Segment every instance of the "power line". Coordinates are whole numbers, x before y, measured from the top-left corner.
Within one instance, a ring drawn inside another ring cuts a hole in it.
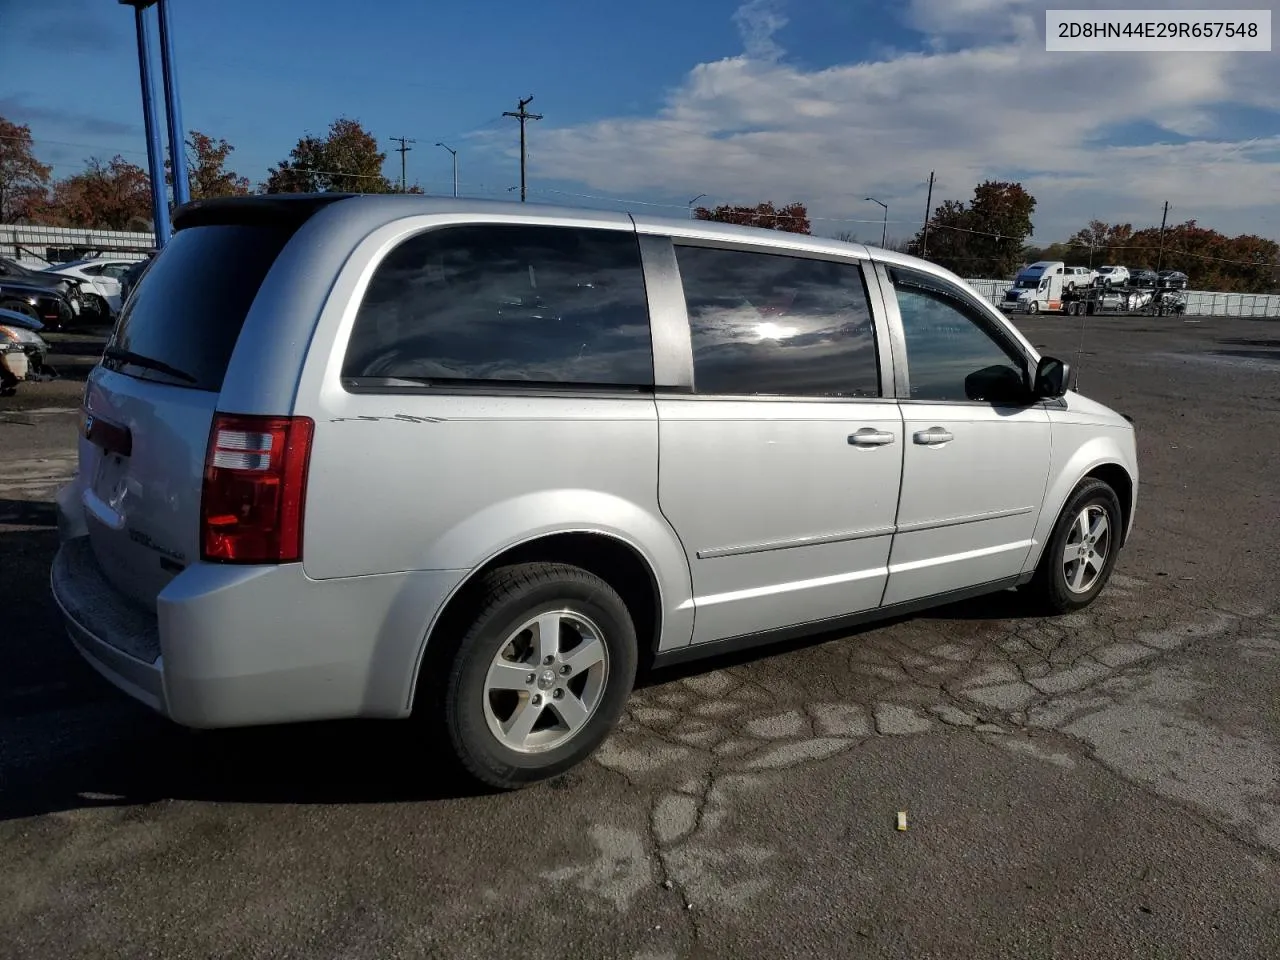
[[[521,203],[526,201],[526,125],[528,120],[538,120],[543,119],[542,115],[527,113],[526,106],[534,99],[531,94],[528,98],[518,99],[518,112],[505,111],[502,117],[512,117],[518,119],[520,126],[520,169],[521,181],[520,185]]]

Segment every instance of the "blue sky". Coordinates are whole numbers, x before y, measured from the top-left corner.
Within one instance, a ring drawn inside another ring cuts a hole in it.
[[[979,178],[1019,177],[1037,197],[1036,237],[1050,241],[1075,230],[1090,217],[1148,225],[1168,198],[1175,222],[1191,218],[1226,231],[1280,236],[1280,72],[1275,54],[1048,54],[1043,43],[1045,0],[649,0],[644,4],[549,0],[534,4],[487,0],[442,5],[390,0],[364,4],[171,0],[185,124],[233,143],[232,167],[257,183],[305,132],[321,133],[340,114],[359,119],[388,150],[388,174],[400,173],[390,136],[417,139],[408,157],[408,177],[433,193],[450,189],[450,156],[433,143],[444,138],[459,150],[462,190],[473,195],[503,195],[518,182],[517,123],[499,116],[527,94],[546,119],[530,124],[531,199],[601,205],[588,197],[626,198],[675,215],[695,193],[720,202],[805,201],[821,234],[847,229],[878,240],[880,209],[862,199],[871,194],[890,203],[891,235],[910,236],[923,214],[928,171],[939,172],[935,200],[967,198]],[[0,0],[0,51],[9,65],[28,55],[37,66],[7,72],[0,114],[31,125],[39,153],[60,176],[77,171],[87,156],[120,154],[145,165],[132,12],[108,0]],[[1129,0],[1123,7],[1230,7],[1235,3]],[[1114,7],[1121,4],[1074,0],[1072,7]]]

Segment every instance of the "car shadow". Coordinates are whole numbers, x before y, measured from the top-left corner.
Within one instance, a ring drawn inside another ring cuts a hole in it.
[[[1213,355],[1219,356],[1280,362],[1280,350],[1223,349],[1211,351]]]
[[[926,611],[889,617],[853,627],[846,627],[720,654],[711,655],[701,659],[667,666],[645,667],[637,678],[636,689],[663,684],[725,668],[743,665],[839,641],[856,641],[858,637],[876,632],[901,623],[920,621],[966,621],[975,624],[1037,618],[1043,616],[1032,608],[1024,594],[1005,590],[999,592],[930,609]]]
[[[1217,342],[1221,344],[1239,347],[1269,348],[1273,350],[1280,350],[1280,338],[1251,338],[1230,337],[1226,338],[1220,338]]]
[[[341,721],[222,731],[197,731],[179,727],[120,693],[86,664],[68,641],[48,585],[48,572],[58,545],[53,506],[43,502],[0,499],[0,523],[28,526],[32,529],[0,530],[0,568],[9,597],[0,614],[0,806],[0,821],[88,807],[129,806],[168,800],[207,802],[341,804],[460,798],[490,793],[457,773],[415,723],[391,721]]]
[[[48,585],[48,572],[58,545],[53,505],[38,501],[0,500],[0,522],[31,529],[0,530],[0,566],[12,600],[5,605],[0,637],[0,801],[0,821],[84,808],[133,806],[173,800],[259,804],[356,804],[457,799],[494,793],[457,772],[441,743],[436,743],[416,722],[367,720],[323,722],[220,731],[191,731],[160,717],[113,688],[84,662],[66,637]],[[859,635],[897,621],[885,621],[857,630],[842,630],[664,669],[643,671],[636,686],[645,687]],[[928,611],[929,619],[1000,620],[1023,615],[1018,596],[1004,593]],[[570,771],[546,788],[570,788],[583,774]]]

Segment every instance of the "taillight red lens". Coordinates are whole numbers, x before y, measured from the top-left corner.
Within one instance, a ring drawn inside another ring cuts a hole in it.
[[[239,563],[284,563],[302,559],[302,530],[308,468],[314,423],[307,417],[261,417],[217,414],[213,421],[205,464],[201,508],[203,560]]]

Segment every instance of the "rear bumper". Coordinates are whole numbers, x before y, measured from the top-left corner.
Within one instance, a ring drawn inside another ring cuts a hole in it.
[[[61,612],[71,641],[84,658],[103,676],[125,692],[161,713],[167,713],[163,679],[163,668],[157,619],[127,604],[105,579],[94,558],[87,537],[69,541],[60,548],[53,563],[50,579],[52,593]]]
[[[236,727],[359,717],[399,718],[408,714],[417,665],[430,619],[464,574],[460,571],[431,571],[319,581],[306,578],[299,565],[248,567],[195,564],[178,576],[158,595],[155,613],[139,609],[109,583],[98,565],[88,537],[74,535],[62,543],[51,571],[51,587],[73,645],[100,674],[127,694],[182,725],[199,728]]]

